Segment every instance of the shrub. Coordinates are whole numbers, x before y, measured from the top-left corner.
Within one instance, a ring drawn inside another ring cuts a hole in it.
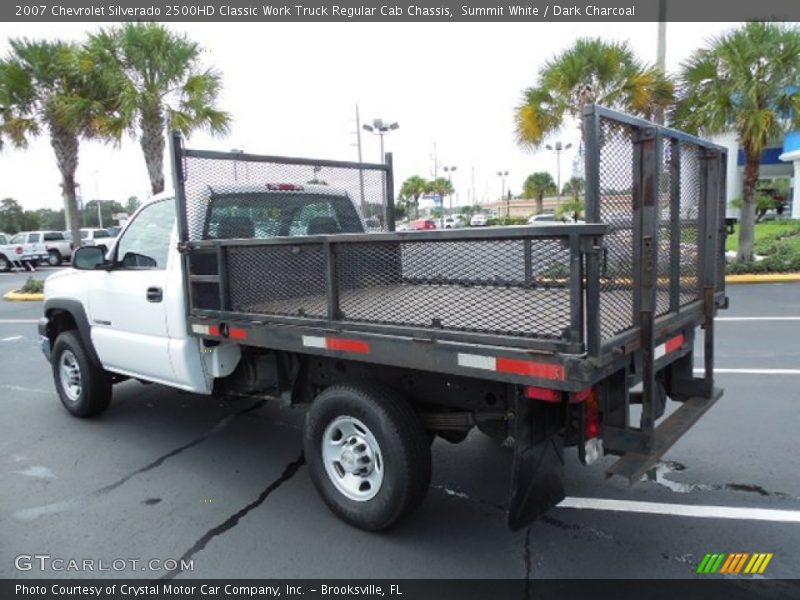
[[[44,287],[44,281],[42,280],[34,279],[33,277],[29,277],[21,288],[21,292],[26,293],[32,294],[37,293],[43,293]]]
[[[487,224],[491,226],[500,225],[504,226],[517,225],[523,225],[527,224],[527,219],[524,217],[518,217],[512,216],[510,217],[493,217],[487,220]]]

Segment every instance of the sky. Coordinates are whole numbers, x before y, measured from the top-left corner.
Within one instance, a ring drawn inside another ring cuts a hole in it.
[[[457,166],[453,176],[456,204],[493,201],[501,196],[500,171],[509,171],[505,188],[519,194],[526,176],[542,169],[556,177],[556,155],[544,149],[533,152],[520,148],[515,142],[513,115],[525,88],[533,85],[544,62],[583,36],[628,41],[643,61],[655,63],[657,23],[569,23],[176,23],[167,26],[186,33],[204,48],[203,63],[222,71],[224,88],[218,104],[234,118],[230,134],[218,139],[198,131],[186,144],[189,148],[222,150],[241,149],[251,153],[357,161],[355,106],[359,104],[362,123],[378,117],[400,125],[385,138],[386,150],[394,153],[396,190],[409,175],[433,178],[434,153],[440,166]],[[119,146],[82,141],[77,176],[84,202],[96,198],[124,201],[131,196],[148,198],[149,184],[138,140],[125,137]],[[0,198],[13,197],[27,209],[61,208],[60,178],[46,134],[33,141],[25,151],[7,147],[0,155]],[[682,61],[711,38],[737,25],[730,23],[669,23],[667,27],[667,71],[675,72]],[[26,23],[14,28],[14,37],[81,40],[86,33],[111,24]],[[578,139],[576,123],[567,123],[559,134],[547,140],[574,144],[561,157],[562,182],[570,177]],[[363,161],[378,162],[380,154],[378,136],[362,131]],[[8,36],[0,33],[0,56],[8,53]]]

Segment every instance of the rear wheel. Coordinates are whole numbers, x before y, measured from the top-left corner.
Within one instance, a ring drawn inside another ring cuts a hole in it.
[[[48,259],[47,261],[50,266],[59,266],[62,264],[63,260],[61,253],[57,250],[48,250]]]
[[[99,414],[107,408],[110,402],[112,390],[111,378],[107,372],[95,366],[89,358],[79,337],[75,331],[65,331],[58,336],[53,347],[52,364],[55,385],[61,401],[67,410],[75,416],[85,418]]]
[[[348,386],[334,386],[323,391],[313,402],[306,416],[304,431],[304,448],[312,479],[320,495],[332,511],[346,522],[365,530],[376,531],[388,528],[419,505],[427,492],[431,475],[431,458],[427,433],[413,410],[403,397],[388,389],[377,386],[352,387]]]
[[[0,255],[0,272],[7,272],[11,270],[11,263],[4,255]]]

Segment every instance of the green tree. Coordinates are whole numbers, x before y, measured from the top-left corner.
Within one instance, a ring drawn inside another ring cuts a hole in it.
[[[584,201],[577,197],[573,197],[560,205],[555,212],[555,216],[559,218],[568,218],[575,222],[576,222],[582,219],[584,212]]]
[[[24,229],[24,212],[20,204],[15,200],[11,198],[5,198],[0,203],[0,231],[10,234],[16,233]]]
[[[27,99],[31,92],[29,88],[27,79],[15,66],[6,61],[0,61],[0,151],[4,148],[6,141],[10,141],[15,147],[26,148],[29,136],[37,134],[39,129],[36,120],[26,113]]]
[[[79,143],[81,138],[111,139],[119,135],[119,121],[115,114],[115,106],[109,93],[110,83],[99,69],[95,69],[87,54],[77,45],[59,41],[33,41],[25,39],[11,39],[11,55],[0,63],[0,72],[2,93],[7,103],[6,112],[11,113],[20,125],[11,139],[17,146],[24,145],[27,136],[37,134],[42,128],[47,130],[61,176],[61,186],[65,209],[74,236],[78,236],[80,223],[76,200],[75,174],[78,163]]]
[[[414,175],[405,180],[402,185],[400,191],[400,195],[408,200],[409,204],[414,206],[414,217],[419,218],[419,198],[428,191],[429,182],[420,176]]]
[[[141,203],[136,196],[130,196],[126,202],[124,210],[129,214],[129,216],[133,214],[139,207]]]
[[[545,195],[557,193],[557,189],[556,185],[551,175],[547,172],[542,171],[533,173],[528,176],[523,184],[524,194],[527,198],[536,198],[536,214],[541,214],[543,211],[543,199]]]
[[[800,29],[792,25],[757,22],[750,22],[740,28],[714,39],[704,48],[697,50],[680,68],[680,98],[674,114],[674,123],[685,129],[710,135],[732,130],[736,132],[745,156],[745,164],[737,260],[749,262],[753,259],[754,228],[757,204],[756,191],[759,175],[760,156],[770,140],[780,137],[786,131],[800,126],[800,88],[795,86],[800,78]]]
[[[563,185],[562,194],[570,196],[575,200],[579,199],[583,196],[585,189],[585,180],[580,177],[572,177]]]
[[[56,211],[49,209],[39,209],[37,212],[39,220],[39,225],[40,229],[61,231],[65,229],[66,226],[63,209]]]
[[[607,42],[600,39],[580,38],[574,45],[547,62],[540,72],[535,85],[524,90],[522,102],[515,110],[517,142],[524,147],[538,147],[546,137],[560,129],[566,117],[577,119],[582,129],[581,117],[585,106],[595,103],[651,118],[657,110],[671,106],[674,98],[674,84],[661,70],[647,65],[638,58],[626,42]]]
[[[117,80],[119,99],[126,127],[138,130],[153,194],[160,193],[164,188],[163,161],[167,128],[180,130],[186,137],[200,128],[219,135],[227,134],[231,120],[229,113],[218,109],[216,105],[221,88],[221,76],[215,69],[202,69],[200,63],[201,47],[182,34],[174,33],[159,23],[127,23],[117,28],[103,30],[90,36],[88,46],[95,62],[111,77]]]
[[[446,196],[450,196],[450,202],[452,205],[452,194],[454,193],[454,189],[450,180],[444,177],[438,177],[434,180],[429,182],[427,190],[429,192],[437,195],[441,198],[442,204],[442,212],[444,212],[445,200]]]

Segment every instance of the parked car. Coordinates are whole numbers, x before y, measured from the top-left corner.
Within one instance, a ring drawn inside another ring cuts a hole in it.
[[[22,232],[16,235],[24,236],[24,243],[38,244],[43,242],[47,252],[47,263],[52,266],[60,266],[64,260],[69,260],[72,253],[72,243],[62,231],[42,230],[38,231]]]
[[[41,235],[36,235],[30,236],[30,239],[39,241],[29,241],[29,237],[24,233],[19,233],[8,239],[4,233],[3,238],[4,244],[0,244],[0,271],[8,271],[15,267],[33,269],[39,262],[47,260],[48,256],[45,246],[41,241]]]
[[[411,222],[411,229],[420,231],[421,230],[431,230],[436,229],[436,224],[434,220],[430,219],[419,219]]]
[[[109,232],[111,236],[115,238],[118,237],[123,227],[122,225],[115,225],[117,226],[113,226],[106,228]]]
[[[110,230],[95,228],[80,228],[81,238],[81,246],[96,246],[101,248],[106,253],[114,238],[109,231]],[[66,237],[71,241],[71,236],[70,232],[64,232]]]
[[[441,227],[445,229],[452,229],[464,227],[464,221],[460,215],[453,215],[444,217],[440,221]]]
[[[528,220],[528,225],[544,225],[558,223],[563,221],[557,219],[553,213],[541,213],[543,214],[532,215]]]
[[[488,225],[488,216],[482,213],[474,214],[470,220],[470,227],[482,227]]]

